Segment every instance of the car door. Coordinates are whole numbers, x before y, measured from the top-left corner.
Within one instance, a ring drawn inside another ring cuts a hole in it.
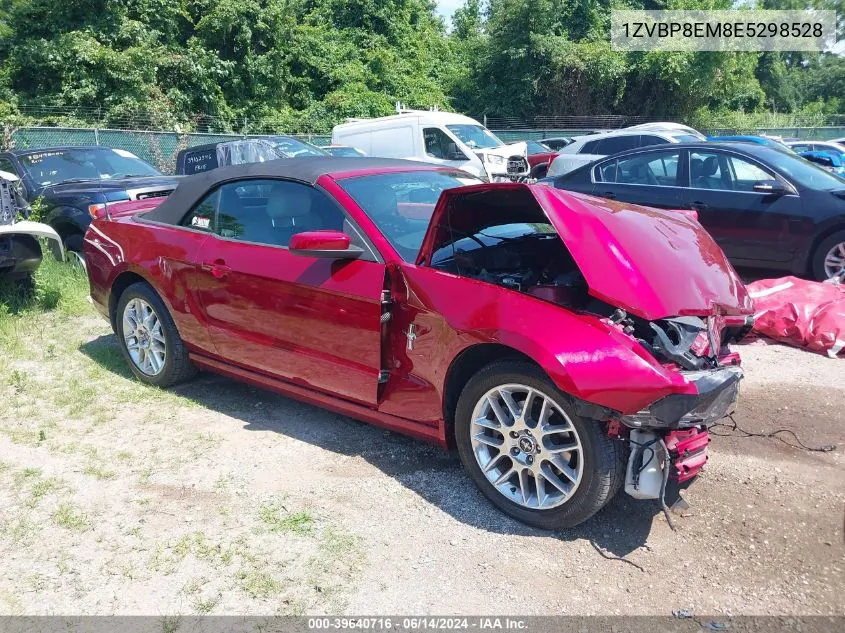
[[[684,190],[684,207],[695,210],[701,223],[711,234],[729,258],[745,265],[788,263],[795,257],[799,242],[799,235],[790,229],[792,218],[801,214],[801,202],[795,188],[755,159],[726,151],[703,150],[689,151],[689,187]],[[755,190],[755,185],[776,185],[786,188],[786,193],[774,194]]]
[[[287,247],[292,235],[307,230],[332,229],[355,233],[357,229],[331,197],[321,190],[299,182],[267,179],[235,181],[221,185],[196,206],[183,222],[193,227],[211,230],[195,264],[204,273],[195,288],[216,352],[226,361],[288,381],[373,406],[377,398],[378,375],[381,368],[381,297],[385,276],[385,266],[370,249],[358,260],[339,260],[292,255]]]
[[[621,157],[616,159],[610,158],[593,167],[593,194],[602,197],[632,203],[661,208],[680,208],[682,201],[682,189],[678,186],[683,175],[682,170],[683,162],[681,158],[685,151],[668,147],[664,149],[647,151]]]

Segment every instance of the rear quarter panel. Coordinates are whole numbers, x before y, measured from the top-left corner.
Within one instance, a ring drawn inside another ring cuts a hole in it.
[[[204,280],[196,263],[198,252],[207,235],[201,232],[159,224],[145,223],[134,217],[112,220],[95,220],[86,234],[84,247],[92,298],[102,312],[117,304],[118,296],[112,297],[112,287],[123,273],[134,273],[151,285],[165,303],[183,339],[189,348],[213,354],[214,348],[209,339],[199,306],[191,289]]]

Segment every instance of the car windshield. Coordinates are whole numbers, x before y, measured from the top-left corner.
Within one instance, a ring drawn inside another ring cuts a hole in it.
[[[673,138],[677,140],[678,143],[685,142],[700,142],[703,140],[698,136],[690,134],[672,134]]]
[[[352,147],[330,147],[326,150],[332,155],[338,157],[360,157],[365,155],[358,150]]]
[[[128,151],[103,147],[98,148],[47,150],[21,155],[19,160],[30,177],[39,187],[71,180],[104,180],[136,176],[159,176],[160,172]]]
[[[488,149],[502,146],[504,143],[497,137],[481,125],[463,124],[446,125],[446,127],[465,144],[469,147],[474,148]]]
[[[529,154],[534,154],[552,152],[551,148],[537,141],[529,140],[527,143],[527,149]]]
[[[787,175],[802,186],[807,188],[825,190],[840,190],[845,188],[845,179],[828,171],[790,151],[775,151],[770,157],[769,162],[775,167]]]
[[[273,136],[266,139],[273,147],[281,152],[288,157],[313,156],[324,156],[328,153],[313,145],[292,137],[280,136]]]
[[[481,181],[462,172],[418,171],[375,175],[350,178],[339,181],[340,186],[348,193],[376,225],[388,241],[405,261],[416,260],[437,201],[444,190],[471,184],[477,184]]]

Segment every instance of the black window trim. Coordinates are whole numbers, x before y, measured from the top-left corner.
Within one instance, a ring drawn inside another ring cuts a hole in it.
[[[270,180],[290,182],[305,186],[322,193],[340,211],[344,218],[361,239],[366,248],[365,253],[358,257],[357,261],[370,261],[383,264],[385,260],[355,221],[332,195],[320,186],[304,182],[301,180],[289,178],[268,176],[250,176],[239,178],[234,178],[218,182],[204,193],[183,215],[178,224],[172,224],[153,221],[146,221],[152,224],[156,224],[197,233],[224,241],[261,246],[289,251],[289,247],[278,245],[237,239],[223,236],[214,231],[204,230],[181,224],[212,192],[219,190],[226,185],[254,180],[266,181]]]

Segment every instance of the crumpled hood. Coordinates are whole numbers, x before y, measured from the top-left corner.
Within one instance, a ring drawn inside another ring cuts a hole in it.
[[[537,203],[565,243],[586,281],[591,296],[648,320],[677,316],[721,314],[752,314],[753,305],[744,286],[722,251],[702,226],[686,214],[601,199],[544,186],[519,183],[502,183],[455,188],[443,192],[435,210],[420,253],[419,263],[428,262],[432,252],[448,239],[448,230],[464,231],[471,226],[473,230],[508,223],[537,221]],[[507,202],[486,205],[477,211],[448,213],[452,202],[465,195],[500,190]]]
[[[751,314],[754,307],[745,287],[722,251],[709,234],[697,221],[682,213],[606,200],[547,187],[532,187],[532,192],[574,257],[590,288],[590,295],[649,320],[682,315],[710,315],[716,307],[721,314]]]

